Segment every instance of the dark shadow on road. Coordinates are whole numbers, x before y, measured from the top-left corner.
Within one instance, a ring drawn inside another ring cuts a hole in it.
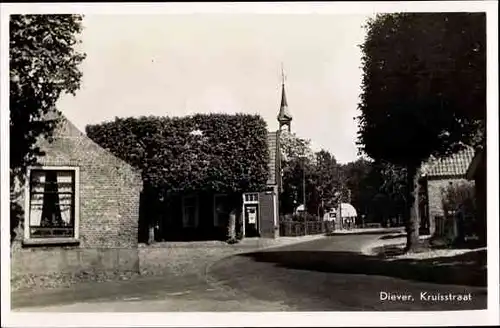
[[[383,235],[380,239],[386,240],[391,239],[396,239],[405,237],[408,235],[405,233],[400,233],[398,234],[392,234],[384,236]]]
[[[402,279],[454,285],[487,286],[486,261],[486,251],[481,251],[450,257],[444,257],[421,260],[390,260],[380,257],[368,256],[352,252],[318,251],[264,251],[238,255],[252,258],[256,261],[274,263],[281,266],[293,269],[308,270],[323,272],[388,276]]]

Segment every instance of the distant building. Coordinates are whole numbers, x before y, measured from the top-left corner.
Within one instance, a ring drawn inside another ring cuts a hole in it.
[[[466,184],[471,184],[466,178],[467,169],[471,163],[474,153],[474,149],[468,147],[461,151],[448,157],[439,159],[433,158],[428,161],[421,167],[420,186],[421,191],[420,200],[420,226],[423,233],[428,233],[432,236],[436,231],[436,218],[444,218],[445,214],[443,208],[443,192],[449,185]]]
[[[355,208],[351,204],[347,203],[342,203],[339,208],[334,208],[329,211],[325,214],[323,219],[326,221],[335,221],[337,224],[342,225],[346,224],[347,222],[351,222],[352,226],[356,224],[357,212]]]

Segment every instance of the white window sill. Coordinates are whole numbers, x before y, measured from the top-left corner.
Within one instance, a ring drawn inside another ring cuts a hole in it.
[[[23,246],[37,246],[68,245],[77,245],[79,244],[79,240],[75,238],[34,238],[30,239],[27,239],[23,240]]]

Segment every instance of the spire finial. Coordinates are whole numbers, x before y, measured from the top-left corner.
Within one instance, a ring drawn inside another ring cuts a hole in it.
[[[283,62],[281,62],[281,69],[282,81],[282,85],[286,84],[285,83],[285,76],[284,71]]]

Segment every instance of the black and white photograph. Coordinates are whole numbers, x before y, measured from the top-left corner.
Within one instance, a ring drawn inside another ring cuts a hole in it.
[[[175,3],[67,3],[1,4],[1,121],[2,327],[146,326],[151,325],[196,326],[325,326],[494,325],[499,324],[498,99],[498,5],[495,1],[407,2],[373,2]]]

